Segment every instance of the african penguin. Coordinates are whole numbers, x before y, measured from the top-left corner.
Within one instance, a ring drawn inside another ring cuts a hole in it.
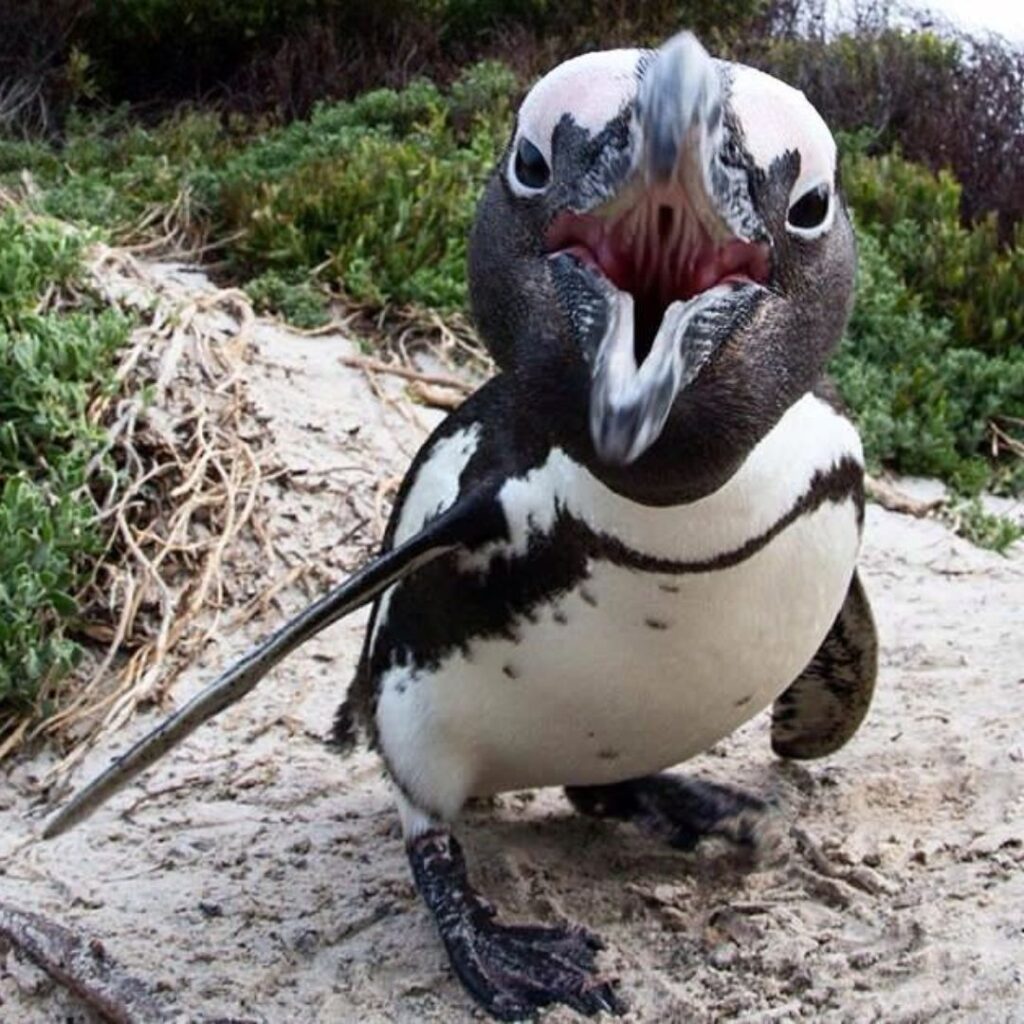
[[[863,462],[859,437],[823,374],[850,312],[855,268],[854,235],[838,189],[835,143],[820,116],[799,92],[754,69],[714,60],[685,32],[655,51],[623,50],[587,54],[558,66],[531,89],[519,111],[512,137],[481,200],[469,250],[473,314],[501,371],[443,423],[418,453],[398,495],[381,557],[287,625],[128,753],[61,812],[45,833],[58,834],[209,716],[247,692],[281,657],[348,611],[375,599],[357,674],[335,725],[339,741],[360,728],[379,752],[393,781],[412,871],[458,975],[472,996],[495,1017],[511,1021],[558,1002],[587,1014],[624,1007],[614,987],[595,973],[597,940],[582,928],[505,926],[469,882],[463,854],[449,827],[469,797],[558,784],[581,812],[634,821],[681,848],[713,833],[749,843],[743,822],[765,805],[731,788],[658,773],[706,749],[773,703],[772,745],[782,757],[819,757],[838,749],[859,726],[874,690],[877,650],[870,608],[855,571],[863,517]]]

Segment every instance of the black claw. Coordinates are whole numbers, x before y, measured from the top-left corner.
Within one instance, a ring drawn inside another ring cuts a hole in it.
[[[414,839],[407,848],[417,886],[432,911],[455,972],[467,990],[489,1014],[500,1020],[518,1020],[535,1016],[538,1010],[560,1002],[589,1017],[602,1011],[619,1014],[625,1010],[611,983],[596,975],[596,952],[604,947],[599,938],[583,928],[569,925],[557,927],[497,924],[493,909],[470,886],[459,844],[448,833],[432,832]]]
[[[622,1015],[627,1009],[626,1005],[617,995],[613,983],[609,982],[603,982],[584,993],[579,1011],[589,1016],[602,1012],[610,1013],[616,1015]]]
[[[615,1003],[609,985],[595,976],[593,947],[579,934],[562,928],[510,927],[492,924],[447,943],[453,967],[472,993],[485,1008],[500,1015],[530,1012],[561,1002],[589,1016]]]

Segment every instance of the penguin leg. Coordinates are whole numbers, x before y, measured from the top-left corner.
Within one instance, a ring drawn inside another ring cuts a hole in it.
[[[500,924],[496,919],[496,910],[471,886],[461,846],[447,829],[437,827],[420,833],[407,840],[407,850],[415,883],[434,918],[454,970],[469,993],[492,1016],[500,1020],[518,1020],[535,1015],[543,1007],[560,1002],[589,1017],[601,1011],[621,1014],[625,1008],[611,984],[596,973],[595,957],[602,944],[598,938],[579,926],[566,925],[553,927]]]
[[[659,774],[606,785],[565,788],[566,795],[576,809],[589,816],[627,821],[678,849],[693,850],[702,839],[709,837],[723,838],[743,851],[759,855],[776,842],[768,823],[774,818],[770,807],[765,801],[732,787],[669,774]]]

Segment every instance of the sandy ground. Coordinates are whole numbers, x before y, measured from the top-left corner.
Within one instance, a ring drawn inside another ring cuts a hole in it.
[[[701,776],[734,781],[779,802],[783,842],[773,862],[748,871],[713,846],[685,857],[621,827],[578,818],[556,790],[508,795],[468,813],[460,830],[477,882],[510,919],[577,920],[605,937],[602,967],[620,980],[631,1021],[1024,1021],[1024,544],[1007,558],[973,548],[936,522],[905,518],[871,506],[862,563],[884,645],[878,695],[866,725],[840,755],[804,766],[779,762],[771,755],[764,716],[686,767]],[[37,788],[52,758],[44,752],[15,764],[0,786],[0,900],[48,915],[92,939],[179,1009],[182,1020],[229,1018],[259,1022],[456,1021],[480,1018],[448,970],[442,948],[410,882],[387,784],[373,755],[358,753],[344,761],[321,744],[356,661],[365,617],[341,622],[291,658],[258,688],[75,831],[45,845],[30,838],[45,814]],[[271,430],[282,464],[303,473],[279,480],[269,498],[268,527],[284,555],[315,558],[324,574],[299,580],[244,629],[219,638],[172,691],[176,703],[202,686],[229,659],[304,603],[310,593],[358,565],[379,529],[379,481],[397,477],[437,413],[374,399],[362,374],[337,362],[356,348],[340,337],[304,338],[261,324],[247,374],[255,404]],[[0,961],[0,1020],[11,1023],[93,1020],[41,974],[10,954]],[[157,720],[156,712],[139,717],[91,753],[70,779],[79,785]],[[283,571],[250,551],[238,553],[239,603]],[[555,1009],[546,1019],[569,1022],[573,1014]],[[402,383],[391,380],[383,396],[400,395]]]

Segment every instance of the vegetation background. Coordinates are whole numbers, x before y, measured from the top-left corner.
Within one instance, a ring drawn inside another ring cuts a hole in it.
[[[77,600],[103,558],[117,557],[110,526],[97,511],[129,468],[118,461],[95,410],[126,385],[115,371],[132,322],[100,301],[83,274],[85,255],[94,240],[200,251],[218,279],[243,286],[257,307],[309,328],[325,323],[340,304],[415,323],[426,312],[457,320],[466,307],[465,244],[477,194],[509,134],[512,111],[530,81],[559,60],[587,49],[656,43],[683,25],[696,29],[713,52],[761,67],[803,89],[840,136],[845,190],[860,238],[860,276],[857,309],[831,369],[861,424],[872,468],[938,476],[954,491],[958,521],[976,542],[1003,549],[1020,535],[1012,523],[984,514],[976,496],[983,490],[1020,496],[1024,485],[1024,53],[996,37],[975,38],[871,0],[859,6],[845,31],[831,32],[818,0],[702,0],[594,3],[589,0],[381,0],[374,4],[319,0],[0,0],[0,555],[0,736],[11,722],[53,713],[58,683],[74,664],[86,636]]]

